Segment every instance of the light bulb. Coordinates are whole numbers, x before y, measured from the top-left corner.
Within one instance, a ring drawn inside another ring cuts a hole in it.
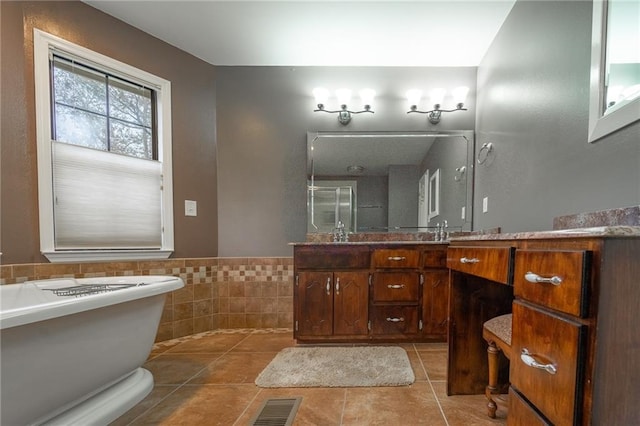
[[[453,93],[454,103],[464,105],[467,95],[469,91],[469,87],[462,86],[454,89],[452,93]]]
[[[363,89],[359,92],[363,105],[367,106],[371,106],[376,92],[372,89],[366,88],[367,89]]]
[[[329,92],[327,89],[320,87],[313,89],[313,94],[315,98],[317,106],[318,105],[325,105],[327,101],[329,96]]]
[[[406,92],[406,95],[408,102],[411,107],[416,106],[418,105],[421,99],[422,95],[422,91],[418,89],[411,89]]]
[[[338,99],[338,101],[341,106],[344,105],[348,105],[349,102],[351,98],[351,90],[349,89],[344,88],[336,90],[336,95]]]
[[[443,101],[445,93],[445,90],[442,88],[438,88],[434,89],[430,92],[431,102],[432,105],[441,105]]]

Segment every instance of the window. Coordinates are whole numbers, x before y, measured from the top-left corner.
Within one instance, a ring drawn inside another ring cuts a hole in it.
[[[52,261],[167,258],[173,249],[170,82],[35,29],[34,34],[34,62],[35,66],[40,226],[41,251]]]

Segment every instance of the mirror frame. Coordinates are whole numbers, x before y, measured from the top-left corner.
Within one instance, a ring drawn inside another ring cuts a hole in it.
[[[605,115],[604,107],[606,68],[607,22],[608,0],[593,0],[591,67],[588,142],[592,143],[640,119],[640,98],[635,100],[620,108]]]

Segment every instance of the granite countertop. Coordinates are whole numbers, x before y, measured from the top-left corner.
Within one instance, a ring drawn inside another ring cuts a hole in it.
[[[640,237],[640,226],[604,226],[598,227],[542,231],[490,234],[454,237],[450,241],[468,241],[493,240],[539,239],[570,238],[607,237]]]
[[[290,243],[290,245],[404,245],[412,244],[419,245],[449,244],[449,242],[463,241],[541,239],[602,237],[607,238],[634,237],[640,237],[640,206],[625,207],[556,217],[553,224],[553,230],[543,231],[532,231],[509,233],[501,233],[499,228],[494,228],[476,231],[451,232],[449,240],[443,241],[433,241],[434,234],[426,232],[410,233],[362,233],[352,234],[356,241],[342,242],[330,242],[331,234],[307,234],[307,242]]]
[[[388,241],[382,240],[377,241],[358,241],[336,242],[331,241],[317,242],[310,241],[302,242],[292,242],[288,245],[297,246],[330,246],[334,245],[343,246],[355,246],[378,245],[437,245],[448,244],[450,241],[428,241],[412,240],[398,241],[392,240]]]

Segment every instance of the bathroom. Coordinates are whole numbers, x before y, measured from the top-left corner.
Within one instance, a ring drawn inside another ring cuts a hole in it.
[[[217,329],[268,328],[291,328],[293,267],[291,242],[304,241],[306,230],[305,178],[306,136],[308,130],[344,131],[334,116],[315,114],[311,91],[316,85],[342,84],[357,87],[364,81],[379,91],[379,106],[375,114],[355,116],[348,130],[476,130],[476,152],[484,142],[494,144],[492,167],[475,167],[473,228],[478,230],[499,227],[505,232],[550,230],[556,216],[640,205],[640,169],[639,122],[588,144],[592,2],[539,2],[517,1],[479,66],[448,69],[410,67],[295,67],[213,66],[81,2],[2,2],[2,174],[1,283],[6,284],[49,277],[153,274],[181,276],[187,286],[171,297],[159,326],[158,342]],[[62,263],[49,263],[40,250],[32,52],[33,27],[35,27],[162,75],[173,82],[174,252],[169,260]],[[432,79],[452,83],[462,80],[471,88],[467,111],[447,114],[438,125],[430,125],[425,118],[406,115],[405,81],[426,86]],[[183,216],[184,200],[197,201],[197,216]],[[482,199],[488,198],[488,212],[482,213]]]

